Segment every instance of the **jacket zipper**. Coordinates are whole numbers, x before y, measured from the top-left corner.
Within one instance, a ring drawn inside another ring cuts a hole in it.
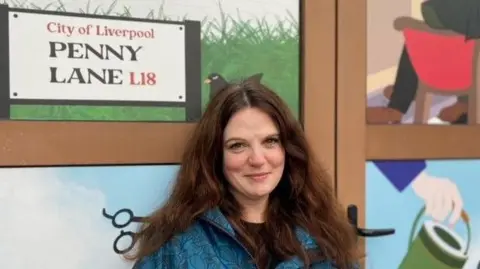
[[[202,219],[213,226],[214,226],[220,230],[228,236],[239,245],[242,247],[242,248],[248,255],[252,260],[253,261],[255,260],[253,256],[248,250],[237,238],[233,236],[227,231],[222,227],[215,223],[207,219]],[[258,266],[255,262],[254,264],[255,268],[257,269],[258,267]]]

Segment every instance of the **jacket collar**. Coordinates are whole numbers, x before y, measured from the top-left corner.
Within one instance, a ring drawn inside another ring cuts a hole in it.
[[[226,232],[231,236],[234,237],[236,236],[235,231],[231,224],[230,224],[228,220],[223,214],[218,207],[205,212],[201,218],[210,223],[222,229]],[[299,241],[305,249],[309,249],[318,248],[318,246],[314,239],[308,232],[298,226],[295,230],[296,236]]]

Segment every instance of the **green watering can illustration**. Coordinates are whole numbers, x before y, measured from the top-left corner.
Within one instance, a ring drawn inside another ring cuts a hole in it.
[[[424,206],[417,215],[413,223],[409,239],[409,246],[406,254],[398,269],[461,269],[466,263],[468,256],[467,256],[471,240],[471,230],[469,217],[465,211],[462,210],[461,217],[467,228],[467,236],[466,240],[462,239],[456,232],[444,225],[430,220],[425,221],[422,227],[415,238],[414,236],[421,218],[424,214],[425,208]]]

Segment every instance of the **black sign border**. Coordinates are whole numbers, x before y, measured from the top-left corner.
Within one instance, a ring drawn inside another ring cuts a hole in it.
[[[123,17],[104,15],[84,14],[80,13],[39,10],[16,8],[10,8],[8,5],[0,4],[0,37],[3,41],[0,44],[0,120],[10,120],[10,105],[15,104],[33,104],[66,105],[115,106],[150,106],[173,107],[185,107],[186,114],[184,122],[195,122],[201,117],[202,109],[201,95],[202,90],[201,67],[201,22],[192,20],[178,21],[156,20],[143,18]],[[84,100],[62,100],[20,99],[10,99],[10,71],[9,16],[10,12],[26,13],[68,17],[78,17],[96,19],[101,19],[168,24],[173,24],[181,26],[185,33],[185,58],[186,92],[185,102],[152,102],[130,101]],[[100,121],[105,122],[104,120],[85,120],[88,121]]]

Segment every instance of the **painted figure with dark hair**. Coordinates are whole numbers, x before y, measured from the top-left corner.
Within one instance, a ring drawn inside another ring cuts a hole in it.
[[[423,19],[428,26],[435,29],[440,29],[451,30],[465,36],[467,40],[480,38],[480,0],[428,0],[423,2],[421,7]],[[415,98],[418,84],[418,78],[410,60],[408,53],[404,47],[401,54],[394,85],[387,86],[384,90],[384,94],[389,99],[389,103],[387,107],[371,107],[367,108],[367,122],[374,124],[399,123]],[[452,123],[467,123],[468,96],[460,96],[457,102],[451,106],[443,109],[440,113],[439,118],[444,121]]]

